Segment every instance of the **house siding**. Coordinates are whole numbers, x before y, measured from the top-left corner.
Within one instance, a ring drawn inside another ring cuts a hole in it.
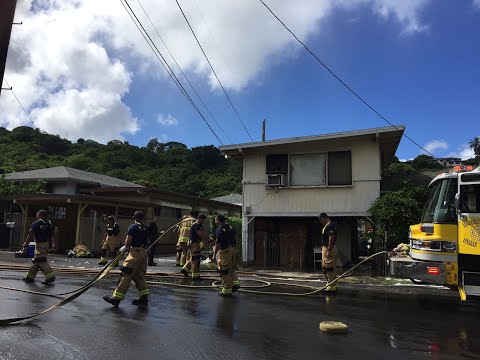
[[[351,141],[347,143],[332,142],[328,144],[298,144],[287,146],[276,147],[274,152],[259,151],[255,153],[246,153],[244,164],[245,168],[244,177],[244,206],[251,216],[312,216],[322,211],[335,215],[356,216],[365,215],[372,203],[380,194],[380,182],[381,178],[379,145],[376,141],[361,139]],[[265,187],[266,177],[266,155],[273,153],[314,153],[350,150],[352,155],[352,185],[339,187],[287,187],[274,189]]]

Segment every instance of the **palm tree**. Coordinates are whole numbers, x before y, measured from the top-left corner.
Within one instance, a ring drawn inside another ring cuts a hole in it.
[[[475,155],[478,156],[480,156],[480,137],[476,136],[478,137],[473,138],[469,143],[469,148],[473,150]]]

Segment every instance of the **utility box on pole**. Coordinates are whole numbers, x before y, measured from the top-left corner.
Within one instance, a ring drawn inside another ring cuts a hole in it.
[[[3,79],[9,44],[12,27],[13,23],[17,0],[1,0],[0,3],[0,83],[4,84],[3,83]],[[1,93],[1,85],[0,87],[0,95]]]

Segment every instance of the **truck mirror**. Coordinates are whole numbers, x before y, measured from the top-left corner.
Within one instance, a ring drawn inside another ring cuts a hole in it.
[[[459,206],[460,194],[458,193],[456,193],[455,198],[455,203],[454,201],[455,208],[460,215],[461,212]]]

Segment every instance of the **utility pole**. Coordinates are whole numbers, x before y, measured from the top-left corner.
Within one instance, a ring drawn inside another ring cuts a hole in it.
[[[266,119],[264,119],[262,123],[262,141],[265,141],[265,137],[266,125]]]
[[[9,44],[17,0],[1,0],[0,3],[0,95],[1,93],[1,84],[3,84],[3,79]]]

